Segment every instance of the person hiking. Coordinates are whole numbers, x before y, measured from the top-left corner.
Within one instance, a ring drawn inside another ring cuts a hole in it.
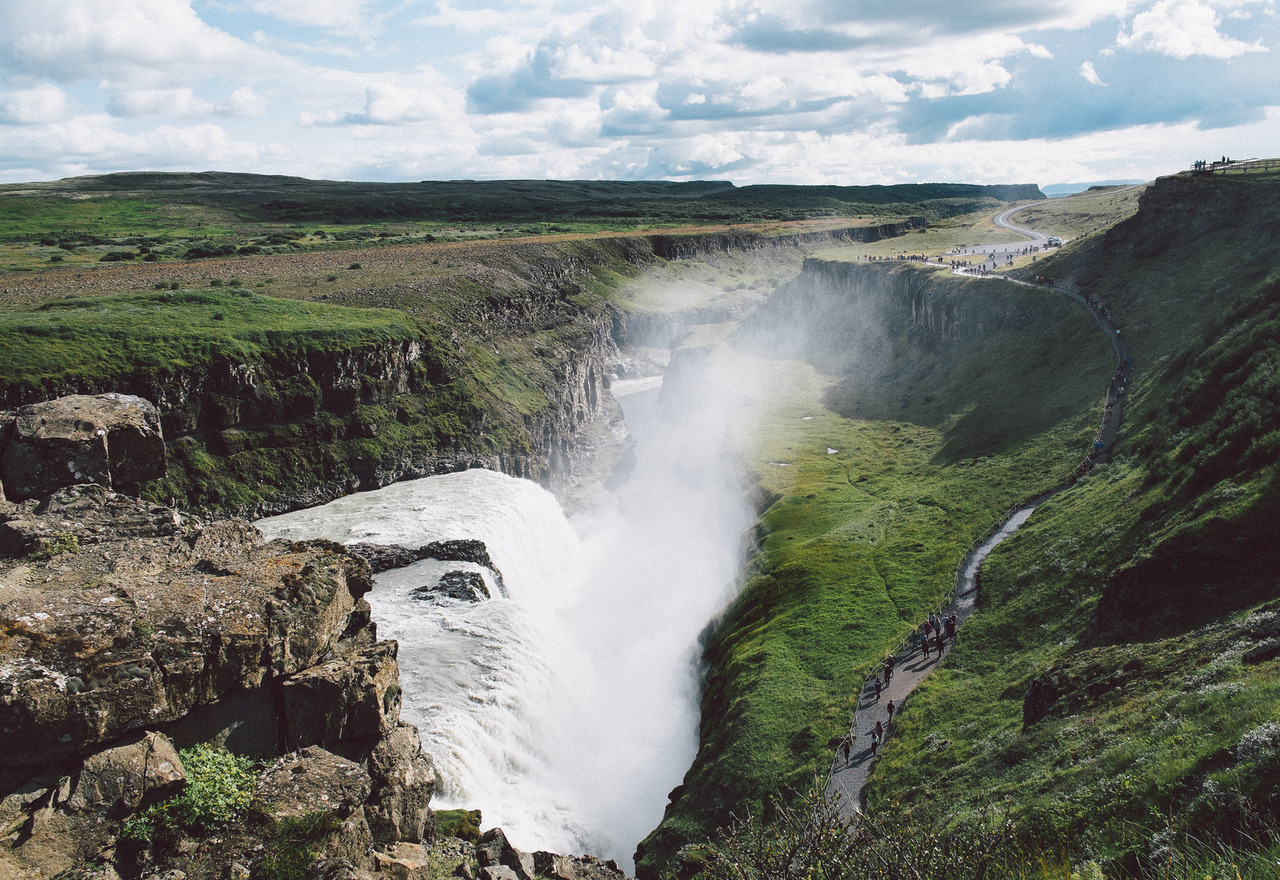
[[[878,675],[874,680],[875,703],[880,699],[883,686],[882,681]]]
[[[873,732],[874,741],[878,741],[882,739],[884,735],[884,727],[881,721],[878,720],[875,725]]]
[[[922,644],[923,656],[925,660],[928,660],[930,656],[930,640],[927,634],[922,637]]]
[[[851,733],[847,734],[842,743],[844,759],[846,766],[849,762],[853,739],[853,734]]]
[[[887,706],[887,710],[888,722],[892,723],[894,717],[895,711],[895,706],[892,700],[890,700]]]

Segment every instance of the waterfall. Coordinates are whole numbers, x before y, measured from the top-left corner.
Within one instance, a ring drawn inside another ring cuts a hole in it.
[[[598,854],[630,869],[634,847],[660,820],[670,789],[680,783],[696,752],[698,722],[697,635],[729,597],[740,560],[740,541],[752,518],[732,455],[725,453],[731,404],[691,406],[686,419],[657,419],[658,382],[648,380],[614,385],[637,443],[637,469],[608,509],[584,512],[569,522],[552,495],[530,482],[481,469],[405,482],[258,522],[267,536],[417,546],[436,540],[475,538],[484,541],[507,589],[486,602],[424,601],[411,597],[414,588],[435,582],[445,570],[478,569],[476,565],[428,561],[378,575],[368,598],[382,638],[398,639],[404,718],[417,726],[443,780],[433,807],[480,808],[484,827],[500,826],[519,849]]]

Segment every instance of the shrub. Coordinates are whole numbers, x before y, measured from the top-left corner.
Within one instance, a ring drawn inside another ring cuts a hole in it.
[[[136,814],[125,823],[120,836],[127,841],[167,847],[185,834],[203,835],[225,829],[241,819],[246,813],[258,775],[253,761],[204,744],[199,744],[179,752],[187,775],[186,783],[181,792]]]
[[[710,880],[807,880],[811,878],[876,877],[885,880],[918,880],[925,877],[944,877],[950,880],[984,880],[1024,875],[1028,860],[1012,823],[991,820],[963,830],[949,831],[920,822],[909,815],[841,817],[836,804],[815,787],[794,807],[776,806],[772,820],[764,823],[750,817],[739,820],[696,853],[700,877]]]

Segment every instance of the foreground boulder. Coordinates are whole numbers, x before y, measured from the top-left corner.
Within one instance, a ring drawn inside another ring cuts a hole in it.
[[[62,551],[0,564],[0,711],[0,753],[6,766],[38,768],[78,758],[131,731],[177,721],[189,713],[295,675],[345,651],[352,616],[368,620],[361,596],[371,588],[368,567],[332,543],[266,542],[250,524],[238,521],[175,526],[172,511],[149,513],[146,505],[134,502],[135,519],[154,521],[153,534],[89,547],[70,541]],[[270,730],[264,749],[274,751],[280,731]],[[70,503],[53,515],[60,523],[73,514]]]
[[[147,400],[136,396],[112,393],[95,395],[75,395],[21,407],[13,415],[9,436],[0,461],[0,476],[7,501],[43,498],[60,488],[83,483],[93,483],[132,493],[141,483],[166,475],[165,447],[157,408]]]

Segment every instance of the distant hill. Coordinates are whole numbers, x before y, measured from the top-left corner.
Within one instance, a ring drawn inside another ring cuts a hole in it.
[[[1062,183],[1041,187],[1041,191],[1049,198],[1062,197],[1097,188],[1134,185],[1147,182],[1139,179],[1128,179],[1124,180],[1112,180],[1078,183]]]
[[[519,180],[493,181],[424,181],[413,183],[376,183],[310,180],[305,178],[221,172],[182,173],[126,172],[48,182],[2,186],[0,194],[96,194],[208,204],[232,210],[246,220],[264,222],[372,222],[402,220],[429,220],[474,222],[603,219],[624,222],[795,220],[815,217],[859,215],[921,215],[934,219],[975,210],[997,202],[1045,198],[1044,194],[1033,184],[992,186],[940,183],[881,186],[813,186],[767,185],[737,187],[726,181],[589,181]]]

